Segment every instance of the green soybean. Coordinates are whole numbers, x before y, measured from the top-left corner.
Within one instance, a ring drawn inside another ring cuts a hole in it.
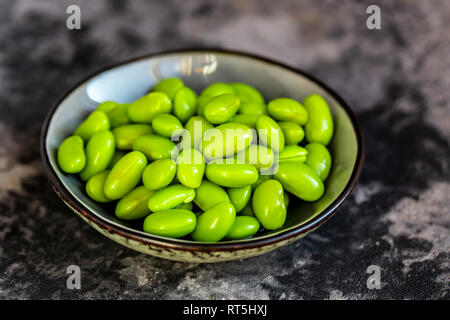
[[[196,189],[196,194],[194,202],[201,210],[205,211],[218,204],[222,202],[230,202],[229,196],[225,190],[219,186],[207,180],[203,180],[199,188]]]
[[[301,142],[303,139],[305,135],[304,129],[298,124],[296,122],[290,121],[286,121],[282,122],[277,123],[280,127],[282,131],[285,138],[285,144],[287,145],[291,145],[291,144],[295,145]]]
[[[104,191],[104,185],[106,178],[109,173],[109,170],[105,170],[96,174],[89,178],[89,179],[86,184],[85,188],[86,192],[90,198],[98,202],[103,203],[113,201],[105,196]]]
[[[196,113],[197,109],[196,107],[197,103],[197,99],[196,95],[194,91],[187,87],[183,87],[178,89],[175,95],[173,102],[173,109],[174,115],[182,122],[180,123],[185,123]]]
[[[315,142],[322,143],[324,146],[328,145],[333,135],[334,127],[332,115],[328,105],[326,101],[320,95],[314,94],[309,96],[304,99],[303,103],[308,112],[309,116],[308,122],[305,127],[306,137],[309,142]]]
[[[155,212],[165,210],[172,209],[183,203],[187,203],[193,201],[195,197],[195,190],[178,184],[165,187],[159,190],[149,199],[148,203],[148,207],[151,211]]]
[[[144,124],[131,124],[127,125],[124,125],[116,128],[111,131],[114,135],[116,144],[116,148],[122,150],[128,150],[132,149],[133,144],[136,139],[140,136],[148,134],[152,134],[153,132],[152,128],[148,125]]]
[[[286,219],[286,208],[284,198],[283,187],[279,182],[273,179],[271,179],[261,183],[255,190],[252,200],[253,211],[256,217],[266,230],[274,230],[282,227]]]
[[[308,152],[308,155],[305,164],[312,168],[322,181],[326,180],[329,174],[331,168],[332,162],[332,158],[330,153],[327,148],[323,145],[319,143],[311,143],[305,146],[305,148]]]
[[[138,137],[135,141],[133,145],[133,150],[141,152],[146,155],[148,159],[152,161],[161,159],[170,158],[175,158],[178,151],[176,147],[175,143],[168,139],[160,136],[151,134],[152,135],[145,135]]]
[[[247,114],[236,114],[229,120],[232,122],[236,123],[240,123],[246,125],[251,128],[256,128],[256,122],[259,116]]]
[[[148,165],[143,172],[142,179],[145,187],[151,190],[155,190],[160,189],[169,185],[173,180],[177,171],[177,166],[175,162],[171,159],[161,159],[153,162]]]
[[[231,204],[235,207],[236,212],[240,212],[244,209],[251,199],[252,189],[251,185],[249,185],[244,187],[238,188],[228,188],[227,192],[229,196]]]
[[[84,149],[84,143],[82,138],[78,136],[70,136],[63,141],[58,149],[57,154],[57,158],[58,164],[61,170],[67,173],[73,174],[81,172],[84,168],[86,164],[86,157]]]
[[[79,136],[86,142],[97,132],[106,131],[110,129],[110,123],[108,117],[104,112],[100,111],[93,111],[77,128],[73,134]]]
[[[230,83],[230,87],[233,88],[235,94],[240,98],[241,102],[251,101],[260,102],[264,103],[264,99],[262,95],[257,89],[250,85],[244,83],[238,82],[233,82],[235,83]]]
[[[118,103],[113,101],[104,101],[98,105],[96,110],[104,112],[106,114],[107,114],[111,111],[118,106]]]
[[[205,169],[205,162],[203,156],[200,152],[195,149],[188,149],[181,151],[177,159],[177,177],[180,183],[187,187],[196,189],[200,187],[204,175]]]
[[[113,128],[119,127],[130,123],[130,120],[128,116],[128,111],[130,104],[126,103],[122,104],[118,104],[117,106],[107,113],[110,123],[110,127]]]
[[[252,115],[254,116],[267,115],[267,109],[266,105],[262,102],[252,101],[241,102],[238,113],[239,112],[241,114]]]
[[[210,99],[217,96],[225,94],[234,94],[234,89],[229,85],[225,83],[221,82],[217,82],[212,84],[207,87],[201,92],[201,96]]]
[[[163,236],[175,238],[179,238],[187,235],[192,232],[195,228],[197,219],[194,213],[188,210],[178,209],[171,209],[150,214],[144,221],[143,230],[148,233]]]
[[[231,187],[235,188],[242,187],[250,185],[254,183],[258,180],[258,172],[254,165],[248,164],[221,164],[213,163],[207,165],[206,168],[205,174],[209,181],[210,181],[224,187]]]
[[[234,207],[231,203],[227,202],[222,202],[209,209],[202,214],[197,218],[197,224],[195,229],[191,235],[194,240],[204,242],[216,242],[224,238],[229,231],[233,225],[236,217],[236,212]]]
[[[144,154],[138,151],[132,151],[123,156],[111,170],[106,179],[104,189],[105,195],[109,198],[114,200],[119,199],[135,188],[141,179],[142,174],[147,164],[147,160]]]
[[[185,129],[189,135],[183,136],[183,142],[182,140],[183,149],[195,148],[201,150],[202,141],[204,133],[208,130],[215,127],[210,123],[203,117],[199,116],[194,116],[188,120],[185,126]]]
[[[128,193],[122,198],[118,202],[115,209],[115,214],[117,218],[124,220],[133,220],[140,219],[148,215],[151,212],[148,208],[148,201],[155,192],[154,190],[150,190],[143,186],[139,186],[134,189]]]
[[[281,129],[277,123],[273,119],[268,116],[263,115],[258,118],[256,125],[256,127],[260,141],[265,145],[271,148],[274,152],[278,152],[282,151],[285,145],[285,141],[283,133]]]
[[[82,171],[80,172],[80,176],[83,181],[87,181],[91,177],[96,174],[106,169],[111,161],[113,157],[115,149],[115,142],[114,135],[109,131],[102,131],[93,135],[87,144],[86,149],[86,165]]]
[[[275,155],[273,151],[269,148],[263,145],[251,144],[248,148],[240,152],[236,155],[236,159],[238,163],[245,163],[254,165],[258,171],[260,171],[271,167],[275,159]]]
[[[300,146],[296,145],[287,145],[279,155],[279,161],[280,163],[285,162],[305,162],[307,158],[308,154],[308,150]]]
[[[233,240],[237,240],[249,238],[257,233],[260,227],[260,224],[256,218],[249,216],[241,215],[243,216],[237,216],[233,225],[228,232],[225,237],[226,239]]]
[[[268,112],[270,116],[277,120],[282,121],[293,121],[301,125],[307,124],[308,118],[308,113],[304,106],[303,106],[297,101],[293,99],[289,98],[278,98],[273,100],[268,103]]]
[[[152,92],[135,101],[129,106],[128,111],[128,115],[130,119],[134,122],[139,123],[151,123],[154,118],[159,114],[170,113],[172,110],[172,103],[169,97],[165,93],[161,92]]]
[[[171,78],[167,78],[158,82],[158,83],[153,89],[154,92],[162,92],[166,94],[169,98],[169,99],[173,100],[177,91],[184,86],[184,85],[182,80],[178,78],[173,77]]]
[[[237,111],[239,109],[240,101],[238,97],[232,94],[222,94],[211,99],[206,105],[204,109],[204,116],[210,123],[215,124],[222,124],[229,121]]]
[[[313,170],[305,164],[296,162],[287,162],[285,163],[280,163],[277,171],[274,175],[274,178],[278,180],[283,186],[285,190],[293,194],[299,198],[306,201],[316,201],[324,194],[324,186],[322,181]]]
[[[126,154],[126,152],[122,150],[115,150],[115,152],[112,159],[108,165],[107,169],[112,169],[117,162]]]
[[[202,96],[198,96],[197,99],[196,114],[199,116],[203,117],[204,115],[204,109],[207,103],[209,102],[210,98],[208,97]]]
[[[153,119],[152,123],[152,127],[155,132],[159,135],[167,138],[171,138],[173,134],[180,135],[183,127],[180,121],[174,116],[170,114],[160,114]]]

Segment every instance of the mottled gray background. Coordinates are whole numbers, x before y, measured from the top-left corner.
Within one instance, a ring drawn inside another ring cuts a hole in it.
[[[444,1],[248,1],[85,1],[1,0],[0,5],[0,299],[80,299],[116,298],[181,299],[312,299],[449,299],[450,203],[450,58],[450,1]],[[266,56],[310,72],[340,93],[359,116],[366,143],[366,163],[360,182],[352,196],[332,219],[318,230],[302,240],[268,254],[242,261],[206,265],[177,263],[139,254],[105,238],[79,219],[56,197],[44,175],[39,153],[39,131],[46,113],[63,94],[85,76],[107,65],[143,54],[186,47],[219,47],[242,50]],[[80,4],[82,16],[82,31],[69,31],[66,27],[66,9],[69,4]],[[80,265],[82,272],[82,287],[80,291],[66,289],[66,267],[72,264]],[[381,30],[370,31],[366,27],[366,7],[373,3],[380,5],[382,16]],[[381,290],[368,290],[366,268],[372,264],[381,266]]]

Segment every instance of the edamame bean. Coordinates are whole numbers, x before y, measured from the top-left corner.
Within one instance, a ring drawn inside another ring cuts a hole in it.
[[[143,228],[145,232],[152,234],[169,237],[175,238],[179,238],[187,235],[192,232],[195,228],[197,219],[194,213],[188,210],[178,209],[171,209],[150,214],[144,221]]]
[[[307,149],[304,148],[297,145],[287,145],[279,155],[279,161],[280,163],[287,162],[303,162],[307,159],[308,153]]]
[[[196,189],[196,194],[194,202],[201,210],[205,211],[218,204],[222,202],[230,202],[229,196],[226,191],[219,186],[206,180],[203,180],[199,188]]]
[[[173,103],[173,109],[174,115],[182,122],[180,123],[185,123],[195,114],[197,110],[196,106],[197,102],[197,98],[194,91],[187,87],[183,87],[178,89],[175,95]]]
[[[115,108],[117,107],[118,103],[113,101],[105,101],[101,103],[100,103],[97,108],[96,110],[104,112],[106,114],[111,111]]]
[[[203,96],[199,96],[197,99],[197,107],[196,114],[199,116],[204,117],[204,109],[207,103],[209,102],[210,98],[208,97]]]
[[[307,124],[308,118],[308,113],[306,109],[297,101],[293,99],[289,98],[278,98],[269,102],[268,106],[268,112],[270,116],[277,120],[282,121],[293,121],[301,125]]]
[[[93,111],[77,128],[74,133],[74,135],[79,136],[86,142],[90,141],[89,140],[95,133],[109,130],[110,126],[109,120],[107,116],[104,112],[100,111]]]
[[[306,137],[309,142],[316,142],[321,143],[326,146],[328,145],[333,135],[334,126],[331,112],[327,103],[320,95],[314,94],[305,98],[303,102],[305,107],[307,110],[309,115],[309,119],[305,127]]]
[[[329,174],[331,167],[332,163],[332,159],[330,153],[327,148],[323,145],[319,143],[311,143],[305,146],[305,148],[308,152],[308,155],[306,159],[305,164],[312,168],[322,181],[326,180]]]
[[[131,124],[127,125],[124,125],[116,128],[111,131],[114,135],[116,144],[116,148],[122,150],[127,150],[132,149],[133,144],[136,139],[140,136],[148,134],[152,134],[153,132],[152,128],[148,125],[144,124]]]
[[[261,183],[255,190],[252,201],[253,211],[256,217],[266,230],[274,230],[282,227],[286,219],[286,208],[284,198],[283,187],[279,182],[273,179],[271,179]]]
[[[174,142],[166,138],[156,135],[143,135],[136,139],[133,145],[133,150],[142,152],[146,155],[148,159],[152,161],[167,158],[176,158],[178,150]]]
[[[293,194],[299,198],[306,201],[316,201],[324,194],[324,186],[322,181],[310,167],[302,163],[294,162],[279,163],[278,171],[274,174],[274,178],[278,180],[283,186],[285,190]]]
[[[94,134],[87,144],[86,149],[86,165],[80,173],[80,177],[83,181],[87,181],[91,177],[96,174],[106,169],[111,161],[113,157],[115,149],[115,141],[114,136],[111,131],[101,131]]]
[[[171,159],[161,159],[153,162],[148,165],[143,172],[142,178],[144,186],[148,189],[153,190],[160,189],[169,185],[173,180],[177,171],[177,166],[175,162]]]
[[[216,242],[222,239],[229,231],[233,225],[236,217],[236,212],[234,207],[231,203],[227,202],[222,202],[209,209],[202,214],[197,218],[197,224],[195,229],[191,235],[194,240],[204,242]]]
[[[225,94],[234,94],[234,92],[233,88],[229,85],[225,83],[221,82],[217,82],[212,84],[207,87],[201,92],[201,96],[205,97],[210,99],[217,96]]]
[[[281,152],[285,145],[285,141],[283,133],[281,129],[277,123],[273,119],[268,116],[263,115],[259,117],[257,121],[256,126],[258,133],[259,138],[262,143],[269,147],[275,152]]]
[[[238,97],[232,94],[222,94],[211,99],[206,105],[204,109],[204,116],[210,123],[215,124],[222,124],[230,120],[232,116],[236,113],[239,108],[240,102]]]
[[[104,191],[104,185],[106,178],[109,173],[109,170],[105,170],[96,174],[89,178],[89,179],[86,184],[85,188],[86,192],[90,198],[98,202],[103,203],[113,201],[105,196]]]
[[[195,190],[184,186],[179,184],[175,185],[171,185],[163,188],[159,190],[149,199],[148,203],[148,207],[152,212],[156,212],[164,210],[172,209],[183,203],[187,203],[193,201],[195,197]]]
[[[199,116],[194,116],[188,120],[185,126],[185,130],[188,132],[188,136],[183,136],[183,140],[182,144],[184,149],[195,148],[200,150],[204,133],[208,130],[215,127],[210,123],[203,117]]]
[[[126,103],[122,104],[118,104],[117,106],[107,113],[108,119],[109,117],[110,125],[111,129],[114,128],[125,125],[130,123],[130,120],[128,116],[128,111],[130,104]]]
[[[133,122],[140,123],[151,123],[154,118],[159,114],[170,113],[172,110],[172,103],[169,97],[165,93],[161,92],[152,92],[135,101],[129,106],[128,111],[128,116]]]
[[[224,187],[231,187],[235,188],[244,187],[250,185],[254,183],[258,180],[258,172],[254,166],[250,164],[221,164],[213,163],[207,165],[206,168],[205,174],[209,181]]]
[[[236,114],[229,120],[232,122],[236,123],[240,123],[246,125],[251,128],[256,128],[256,122],[258,118],[259,117],[255,115],[243,114]]]
[[[206,131],[203,136],[202,149],[203,147],[203,155],[207,161],[214,159],[231,156],[238,152],[247,148],[251,143],[253,139],[253,133],[251,128],[243,124],[235,123],[226,123]]]
[[[234,206],[237,213],[241,212],[249,202],[250,198],[251,200],[252,189],[251,185],[249,185],[244,187],[238,188],[228,188],[227,192],[230,199],[231,204]]]
[[[170,114],[160,114],[153,119],[152,123],[152,127],[155,132],[161,136],[168,138],[171,138],[173,134],[180,135],[183,127],[180,121],[174,116]]]
[[[205,162],[203,156],[200,152],[195,149],[188,149],[181,151],[177,159],[177,177],[181,184],[187,187],[196,189],[200,187],[203,177],[205,170]]]
[[[153,89],[154,92],[162,92],[166,94],[169,98],[169,99],[173,100],[177,91],[184,86],[184,85],[182,80],[178,78],[173,77],[171,78],[167,78],[158,82],[158,83]]]
[[[66,173],[73,174],[81,172],[84,168],[86,164],[86,157],[84,149],[84,143],[82,138],[78,136],[70,136],[63,141],[58,149],[57,154],[57,159],[60,169]]]
[[[109,198],[114,200],[119,199],[135,188],[141,179],[142,174],[147,164],[147,160],[144,154],[138,151],[132,151],[123,156],[111,170],[106,179],[104,189],[105,195]]]
[[[231,240],[236,240],[245,239],[250,237],[257,233],[260,227],[260,224],[257,219],[251,216],[247,216],[243,215],[244,216],[237,216],[233,225],[224,238]]]
[[[150,214],[150,210],[148,208],[148,201],[155,192],[154,190],[150,190],[143,186],[139,186],[134,189],[125,195],[117,204],[115,210],[115,214],[117,218],[124,220],[133,220],[140,219]]]
[[[108,165],[107,169],[112,169],[117,162],[126,154],[126,152],[121,150],[116,150],[114,154],[112,159]]]
[[[245,102],[241,102],[238,113],[239,112],[241,114],[252,115],[254,116],[267,115],[267,109],[266,105],[262,102],[252,101],[247,101]]]
[[[285,144],[287,145],[291,145],[291,144],[295,145],[299,143],[304,139],[305,133],[303,129],[300,125],[295,122],[291,121],[286,121],[282,122],[277,123],[280,127],[282,131],[285,138]]]
[[[254,165],[258,171],[260,171],[271,167],[275,159],[275,155],[272,150],[268,148],[263,145],[251,144],[248,148],[239,152],[236,156],[237,163],[245,163]]]
[[[255,88],[247,84],[238,82],[234,82],[236,83],[230,83],[230,85],[233,89],[235,94],[240,98],[241,102],[250,101],[260,102],[264,103],[264,99],[261,93]]]

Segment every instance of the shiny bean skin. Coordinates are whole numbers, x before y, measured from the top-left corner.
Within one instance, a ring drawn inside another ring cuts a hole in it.
[[[193,201],[195,197],[195,190],[178,184],[165,187],[159,190],[149,199],[148,203],[148,207],[152,212],[156,212],[164,210],[172,209],[183,203],[187,203]]]
[[[148,165],[145,169],[142,176],[143,183],[146,188],[152,190],[157,190],[167,186],[172,182],[176,174],[177,170],[177,166],[175,162],[171,159],[161,159],[153,162]]]
[[[144,170],[147,164],[147,160],[144,154],[138,151],[132,151],[123,156],[111,170],[106,179],[104,189],[105,195],[109,198],[115,200],[119,199],[135,188],[141,179]]]
[[[145,135],[138,137],[135,141],[133,145],[133,150],[141,152],[145,154],[150,161],[168,158],[172,158],[173,159],[178,151],[174,142],[169,139],[157,135],[151,134],[153,135]]]
[[[285,144],[288,145],[295,145],[301,142],[303,139],[305,135],[304,129],[298,124],[296,122],[290,121],[286,121],[282,122],[277,123],[280,127],[283,133],[285,140]]]
[[[243,114],[236,114],[229,120],[232,122],[236,123],[240,123],[246,125],[251,128],[255,129],[256,127],[256,123],[258,118],[259,117],[255,115]]]
[[[182,80],[178,78],[167,78],[165,79],[160,81],[153,89],[154,92],[162,92],[166,94],[169,98],[169,99],[173,100],[175,96],[177,91],[183,87],[184,85]]]
[[[205,174],[209,181],[221,186],[226,187],[230,187],[235,188],[244,187],[250,185],[254,183],[258,180],[258,172],[254,165],[248,164],[219,164],[213,163],[207,165],[206,168]]]
[[[229,231],[233,225],[236,217],[236,212],[234,207],[231,203],[227,202],[222,202],[209,209],[202,214],[197,218],[197,224],[195,229],[191,235],[194,240],[204,242],[216,242],[224,238]]]
[[[273,100],[268,103],[268,114],[273,118],[279,121],[293,121],[301,125],[305,125],[308,120],[308,114],[307,109],[303,106],[297,101],[293,99],[289,98],[278,98]]]
[[[116,148],[120,150],[128,150],[132,149],[133,144],[136,139],[140,136],[148,134],[152,134],[153,132],[152,128],[148,125],[142,124],[131,124],[127,125],[124,125],[113,129],[112,132],[115,136]]]
[[[333,118],[331,112],[327,103],[322,97],[316,94],[314,94],[309,96],[304,99],[303,103],[305,107],[308,111],[309,116],[309,120],[305,127],[306,137],[309,142],[317,142],[327,146],[331,140],[333,135],[334,127]]]
[[[150,214],[150,210],[148,208],[148,201],[155,192],[154,190],[150,190],[143,186],[139,186],[134,189],[128,193],[122,198],[118,202],[115,209],[115,214],[117,218],[124,220],[133,220],[140,219]]]
[[[232,89],[233,89],[235,94],[238,96],[241,101],[242,102],[251,101],[264,103],[264,99],[261,93],[255,88],[247,84],[238,82],[234,82],[229,84]]]
[[[230,201],[233,205],[234,206],[237,213],[241,212],[249,202],[251,198],[252,190],[251,184],[247,186],[239,188],[228,188],[227,191]]]
[[[265,229],[270,230],[275,230],[283,226],[286,219],[286,209],[282,184],[281,185],[277,180],[271,179],[261,183],[255,190],[252,200],[252,206],[255,216]]]
[[[274,178],[280,182],[285,190],[293,194],[299,198],[306,201],[316,201],[324,194],[324,186],[322,181],[312,169],[304,163],[293,162],[279,163],[278,171],[274,174]]]
[[[225,83],[219,82],[217,82],[212,84],[207,87],[201,92],[201,96],[210,99],[217,96],[225,94],[234,94],[234,92],[233,88],[229,85]]]
[[[198,150],[194,149],[188,149],[181,151],[177,159],[177,177],[180,183],[187,187],[196,189],[200,187],[204,175],[205,169],[205,162],[202,154]]]
[[[89,140],[95,133],[103,131],[108,131],[110,128],[110,123],[108,117],[104,112],[100,111],[93,111],[77,128],[73,134],[79,136],[86,142],[90,141]]]
[[[307,158],[308,154],[308,150],[300,146],[296,145],[287,145],[279,155],[279,161],[280,163],[287,162],[305,162]]]
[[[254,116],[267,115],[267,109],[266,105],[262,102],[251,101],[247,101],[245,102],[241,102],[238,113],[241,114],[250,115]]]
[[[170,113],[172,110],[172,103],[169,97],[165,93],[161,92],[152,92],[135,101],[129,106],[128,111],[128,115],[131,121],[138,123],[151,123],[154,118],[159,114]]]
[[[104,185],[106,178],[109,173],[109,170],[105,170],[96,174],[89,178],[89,179],[86,184],[85,188],[86,192],[90,198],[98,202],[102,203],[106,203],[112,201],[111,199],[107,198],[105,194],[104,193]]]
[[[171,138],[173,133],[174,134],[178,135],[182,132],[179,131],[183,129],[183,127],[180,121],[174,116],[170,114],[160,114],[155,117],[152,122],[152,127],[155,132],[159,135],[167,138]]]
[[[207,103],[209,102],[210,98],[208,97],[203,96],[199,96],[198,98],[197,96],[197,101],[196,112],[197,116],[205,117],[204,116],[204,109]]]
[[[248,148],[244,150],[239,152],[236,156],[237,163],[242,163],[253,164],[259,172],[260,171],[271,167],[275,159],[275,155],[273,151],[269,148],[268,148],[263,145],[252,144]]]
[[[226,235],[225,238],[229,240],[237,240],[249,238],[257,233],[260,227],[259,221],[255,218],[251,216],[242,215],[236,217],[233,225]]]
[[[195,229],[197,220],[195,214],[188,210],[180,209],[171,209],[150,214],[144,221],[143,230],[148,233],[157,235],[162,236],[174,238],[179,238],[187,235]]]
[[[215,124],[222,124],[229,121],[236,113],[240,105],[240,101],[238,97],[232,94],[225,94],[214,97],[210,100],[206,105],[204,109],[204,116],[210,123]]]
[[[182,122],[180,123],[185,123],[196,113],[197,109],[196,104],[197,106],[197,99],[196,95],[194,91],[187,87],[183,87],[178,89],[175,95],[173,102],[173,109],[174,115]]]
[[[268,116],[263,115],[258,118],[256,125],[256,129],[257,129],[260,141],[265,145],[269,147],[275,152],[281,152],[285,145],[285,141],[283,133],[281,129],[277,123],[273,119]]]
[[[87,181],[91,177],[96,174],[106,169],[111,161],[113,157],[115,150],[115,142],[114,135],[109,131],[102,131],[93,135],[89,141],[86,146],[86,165],[80,173],[80,177],[83,181]]]
[[[107,114],[111,111],[118,106],[118,103],[113,101],[104,101],[98,105],[96,110],[104,112],[106,114]]]
[[[221,202],[230,202],[229,196],[225,190],[219,186],[207,180],[203,180],[199,188],[196,189],[196,194],[194,202],[201,210],[205,211],[216,205]]]
[[[86,164],[86,157],[84,147],[84,143],[82,138],[78,136],[70,136],[63,141],[58,149],[57,154],[57,159],[60,169],[66,173],[73,174],[81,172],[84,168]]]
[[[125,125],[130,123],[130,120],[128,116],[128,111],[130,104],[126,103],[124,104],[118,104],[117,106],[107,113],[108,119],[109,117],[110,125],[111,129]]]
[[[319,143],[311,143],[307,145],[306,144],[305,148],[308,152],[308,156],[305,162],[305,164],[312,168],[322,181],[326,180],[329,174],[331,168],[332,162],[332,158],[330,153],[327,148],[323,145]]]
[[[210,123],[203,117],[199,116],[194,116],[187,121],[185,128],[188,132],[188,136],[186,136],[187,143],[185,140],[184,142],[185,137],[184,135],[182,144],[184,149],[195,148],[201,150],[200,148],[202,143],[203,135],[207,130],[214,128],[214,126]]]

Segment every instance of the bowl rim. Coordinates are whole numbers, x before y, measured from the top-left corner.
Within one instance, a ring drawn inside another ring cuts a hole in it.
[[[40,151],[45,173],[54,190],[62,200],[74,210],[102,229],[128,239],[137,241],[147,245],[162,247],[168,249],[209,252],[220,251],[231,251],[258,248],[284,241],[309,232],[320,226],[335,214],[337,210],[349,196],[357,183],[361,173],[364,161],[364,143],[357,117],[345,101],[332,89],[319,80],[302,70],[267,57],[242,51],[217,48],[195,48],[189,49],[170,50],[142,55],[101,68],[85,77],[67,91],[48,112],[41,129],[40,144]],[[60,105],[74,90],[87,81],[105,71],[137,61],[166,55],[185,54],[190,53],[210,53],[245,57],[274,65],[295,73],[315,83],[329,93],[342,107],[348,116],[355,132],[357,141],[357,157],[349,181],[335,200],[312,219],[292,229],[260,239],[240,241],[210,243],[194,242],[181,242],[176,239],[157,237],[150,234],[141,234],[134,230],[130,230],[122,226],[115,224],[95,214],[87,207],[73,196],[70,193],[62,183],[51,165],[46,149],[46,140],[49,125],[54,114]]]

